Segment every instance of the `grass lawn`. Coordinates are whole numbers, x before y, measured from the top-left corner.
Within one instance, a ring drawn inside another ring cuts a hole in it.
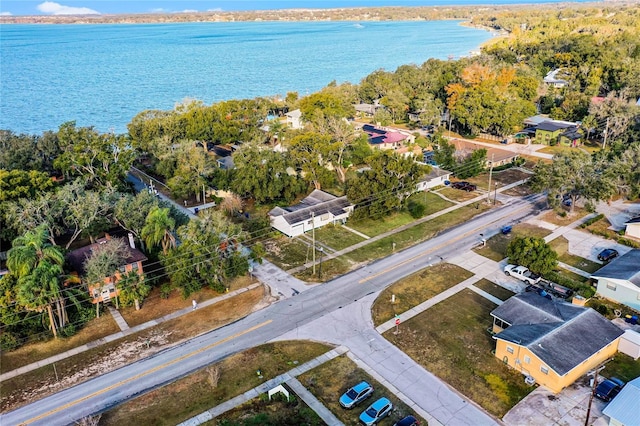
[[[394,212],[384,217],[384,219],[375,219],[365,218],[357,220],[349,220],[347,226],[360,232],[370,237],[376,236],[411,222],[415,220],[408,212],[404,211],[402,212]]]
[[[294,274],[294,276],[304,281],[314,283],[327,281],[335,277],[346,273],[355,267],[355,263],[349,260],[346,256],[335,258],[322,262],[321,266],[318,257],[315,274],[313,272],[313,268],[310,267],[298,273]]]
[[[360,368],[345,355],[343,355],[321,365],[298,377],[299,381],[335,415],[347,426],[358,425],[358,417],[371,403],[383,396],[391,400],[394,406],[392,413],[377,425],[390,426],[405,416],[410,414],[416,416],[422,426],[428,424],[409,409],[410,408]],[[363,380],[374,386],[374,393],[357,407],[351,410],[346,410],[339,405],[339,398],[347,389]]]
[[[605,238],[614,240],[621,243],[627,243],[624,245],[628,245],[632,247],[640,248],[640,244],[632,240],[618,234],[614,230],[608,229],[612,224],[605,218],[603,218],[584,228],[593,234],[601,236]]]
[[[492,193],[495,189],[495,185],[497,182],[499,188],[524,179],[531,177],[532,175],[515,168],[493,172],[491,181]],[[468,179],[469,182],[474,184],[482,189],[487,190],[489,182],[489,173],[485,172],[477,176]]]
[[[120,331],[119,328],[108,311],[99,318],[94,319],[89,322],[73,336],[66,338],[51,339],[46,341],[29,343],[13,351],[2,351],[0,355],[0,371],[4,373],[15,369],[47,358]],[[3,394],[6,390],[7,389],[3,389]]]
[[[395,283],[381,292],[372,307],[372,314],[374,325],[377,326],[391,319],[397,314],[403,313],[447,289],[471,277],[472,273],[458,266],[446,263],[440,263],[417,272]],[[391,295],[395,295],[395,303],[391,303]]]
[[[265,257],[272,263],[285,270],[301,265],[312,259],[312,254],[310,246],[297,238],[289,238],[285,236],[280,237],[268,240],[263,243],[267,253]]]
[[[267,344],[235,354],[218,363],[195,372],[181,379],[128,401],[103,414],[101,425],[174,425],[247,391],[270,379],[279,375],[330,350],[328,346],[319,343],[304,341],[293,341]],[[259,368],[264,378],[259,378],[256,373]]]
[[[528,183],[524,183],[524,184],[519,185],[504,191],[501,193],[503,194],[511,196],[521,197],[530,195],[535,193],[530,187]]]
[[[338,251],[358,243],[365,239],[352,232],[343,228],[342,226],[336,225],[328,225],[314,231],[316,240],[333,249]]]
[[[491,353],[495,348],[495,343],[487,331],[492,325],[490,313],[497,305],[470,290],[465,289],[406,322],[401,333],[395,336],[392,331],[384,332],[384,337],[397,346],[417,362],[494,415],[500,418],[534,388],[525,385],[522,375],[506,366]]]
[[[450,187],[446,187],[436,191],[441,194],[447,198],[459,202],[463,202],[477,197],[481,194],[476,191],[469,192],[459,189],[455,189]]]
[[[640,376],[640,359],[636,360],[627,355],[620,353],[616,353],[612,361],[607,363],[605,369],[602,373],[605,377],[617,377],[627,382]]]
[[[503,301],[504,301],[516,294],[515,293],[507,289],[488,280],[484,278],[472,285],[494,296]]]
[[[155,287],[145,300],[139,312],[132,306],[120,309],[121,314],[129,326],[132,327],[157,318],[160,318],[173,312],[192,306],[192,300],[196,300],[199,303],[222,295],[221,294],[209,288],[205,288],[197,292],[190,295],[187,299],[183,298],[180,289],[175,289],[170,293],[168,298],[161,299],[159,287]],[[251,278],[246,276],[236,278],[229,282],[229,290],[233,291],[244,287],[248,287],[252,282]]]
[[[281,394],[274,395],[270,401],[265,393],[259,397],[249,401],[203,424],[214,426],[257,425],[297,426],[301,425],[312,426],[320,426],[325,425],[324,421],[298,397],[289,388],[291,400],[287,401],[285,396]]]
[[[230,323],[251,313],[257,304],[262,303],[266,294],[265,288],[261,286],[208,307],[200,308],[188,314],[160,324],[154,327],[96,347],[55,363],[55,370],[51,364],[13,378],[3,381],[0,404],[4,410],[10,410],[53,393],[80,383],[98,375],[114,370],[127,364],[165,349],[183,340]],[[56,371],[60,381],[56,381]]]
[[[487,240],[486,246],[477,248],[475,250],[478,254],[498,262],[499,262],[508,256],[506,256],[507,247],[514,237],[520,237],[529,236],[543,238],[551,233],[551,230],[526,223],[520,223],[512,227],[512,231],[510,235],[497,234]]]
[[[560,275],[578,282],[583,283],[585,283],[590,279],[581,275],[580,275],[568,270],[561,267],[557,267],[553,270]],[[578,289],[573,289],[576,290]]]
[[[565,226],[570,224],[580,219],[589,214],[584,208],[576,207],[575,206],[573,214],[569,212],[569,208],[564,206],[559,210],[552,210],[545,213],[540,219],[544,221],[549,222],[561,226]]]
[[[454,205],[455,204],[444,199],[438,195],[428,191],[423,191],[418,193],[412,194],[408,201],[414,201],[425,205],[425,211],[424,215],[426,216],[430,215]]]
[[[602,267],[602,265],[576,255],[570,254],[568,250],[569,246],[568,241],[565,237],[560,236],[549,243],[552,249],[558,253],[558,260],[569,265],[582,270],[586,272],[593,273]]]

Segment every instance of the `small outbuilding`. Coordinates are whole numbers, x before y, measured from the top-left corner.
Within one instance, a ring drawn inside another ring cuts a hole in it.
[[[634,218],[626,222],[625,223],[625,235],[629,237],[640,239],[640,216],[635,218]]]
[[[627,329],[620,339],[619,348],[619,352],[623,353],[630,356],[636,361],[640,356],[640,333],[630,329]]]

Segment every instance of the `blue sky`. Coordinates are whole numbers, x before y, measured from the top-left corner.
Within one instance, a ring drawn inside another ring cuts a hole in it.
[[[46,15],[144,13],[154,12],[175,13],[190,11],[221,11],[303,8],[367,7],[376,6],[407,6],[430,5],[458,3],[459,4],[469,3],[469,0],[454,1],[448,0],[318,0],[291,1],[251,0],[220,1],[212,0],[139,0],[135,1],[119,0],[53,0],[49,1],[37,0],[1,0],[0,5],[0,14],[7,15]]]

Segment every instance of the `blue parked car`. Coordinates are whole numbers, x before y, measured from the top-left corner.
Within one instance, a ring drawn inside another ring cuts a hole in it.
[[[613,399],[620,391],[624,387],[625,383],[621,380],[617,378],[613,377],[603,381],[596,387],[596,391],[595,396],[604,401],[609,401]]]
[[[391,413],[393,406],[389,399],[383,397],[379,399],[373,403],[361,414],[359,418],[360,422],[365,425],[370,426],[375,424],[385,417]]]
[[[341,406],[348,409],[352,408],[367,398],[372,394],[374,390],[372,386],[365,381],[362,381],[354,386],[348,390],[340,397],[339,402]]]

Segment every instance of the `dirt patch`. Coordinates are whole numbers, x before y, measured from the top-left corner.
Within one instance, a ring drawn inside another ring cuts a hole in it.
[[[5,381],[2,385],[2,397],[0,405],[2,411],[8,411],[113,370],[168,348],[187,339],[220,327],[248,315],[258,306],[268,304],[271,299],[265,287],[261,286],[206,308],[200,308],[188,314],[163,323],[157,326],[97,347],[55,363]]]

